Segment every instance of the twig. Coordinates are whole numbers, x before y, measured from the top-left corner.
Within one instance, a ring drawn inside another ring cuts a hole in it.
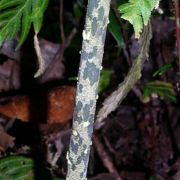
[[[64,48],[67,48],[70,44],[72,40],[77,32],[77,30],[78,29],[74,28],[66,39],[66,41],[64,43]]]
[[[64,32],[63,19],[63,0],[60,0],[60,29],[62,44],[66,43],[65,42],[65,36]]]
[[[179,9],[179,0],[174,0],[175,12],[176,27],[176,33],[177,45],[178,51],[179,65],[179,72],[180,70],[180,24]]]
[[[127,34],[123,27],[123,24],[122,24],[120,16],[118,11],[117,10],[116,6],[117,8],[117,6],[115,1],[112,1],[111,6],[116,17],[116,19],[118,22],[121,28],[121,32],[124,39],[124,44],[125,44],[123,48],[122,47],[124,55],[126,58],[128,66],[131,66],[132,64],[131,54],[129,49],[127,37]]]
[[[41,50],[39,43],[38,36],[37,38],[37,33],[35,33],[34,38],[34,46],[38,59],[38,66],[39,66],[37,71],[34,76],[36,78],[40,76],[44,73],[45,69],[45,63],[42,55]]]
[[[97,130],[102,124],[103,119],[107,117],[112,111],[114,111],[126,96],[131,89],[132,89],[136,82],[140,79],[142,66],[146,58],[147,60],[148,56],[148,53],[151,36],[151,26],[150,24],[144,28],[144,31],[141,37],[140,42],[140,51],[138,56],[135,60],[128,74],[125,79],[119,86],[117,90],[115,91],[106,99],[105,100],[103,104],[103,107],[99,110],[96,121],[97,122],[96,126]],[[99,126],[98,124],[99,122]]]
[[[119,175],[119,174],[114,165],[112,162],[112,160],[108,154],[105,150],[106,149],[103,145],[99,139],[98,135],[95,131],[94,134],[93,139],[93,143],[96,149],[98,154],[104,165],[108,170],[108,171],[116,176],[116,180],[122,180]]]
[[[65,49],[68,48],[68,47],[70,44],[77,31],[76,28],[73,29],[67,38],[66,38],[64,33],[63,18],[63,0],[60,0],[60,27],[61,35],[62,43],[55,56],[54,59],[47,68],[44,72],[41,78],[42,82],[43,81],[48,78],[47,77],[49,73],[50,72],[51,72],[54,67],[55,66],[57,61],[61,61],[63,57]]]
[[[42,82],[43,81],[46,79],[47,79],[48,74],[49,74],[56,64],[56,61],[61,61],[63,57],[64,53],[64,51],[70,44],[77,31],[75,27],[71,32],[69,36],[68,36],[66,40],[65,38],[64,44],[62,44],[56,54],[54,59],[47,68],[41,78]]]

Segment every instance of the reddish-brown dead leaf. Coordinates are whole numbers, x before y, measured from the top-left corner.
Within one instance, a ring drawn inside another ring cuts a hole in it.
[[[40,94],[39,95],[35,94],[31,96],[17,96],[13,97],[6,103],[2,105],[0,105],[0,114],[1,114],[7,117],[15,119],[18,119],[24,122],[35,121],[38,123],[41,122],[51,124],[56,123],[60,123],[65,124],[72,118],[74,106],[75,92],[75,87],[71,86],[62,86],[64,87],[59,87],[52,90],[48,92],[44,95]]]
[[[12,147],[14,144],[14,142],[15,138],[11,136],[4,131],[3,127],[0,126],[0,152],[4,152],[8,147]]]

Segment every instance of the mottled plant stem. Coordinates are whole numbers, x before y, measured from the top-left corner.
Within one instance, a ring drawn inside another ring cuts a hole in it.
[[[89,157],[90,147],[92,143],[92,136],[96,103],[98,96],[98,84],[99,80],[102,61],[104,50],[104,44],[106,35],[106,31],[108,22],[110,4],[110,0],[89,0],[88,2],[86,18],[85,28],[83,32],[83,42],[81,54],[81,59],[79,71],[76,99],[76,105],[74,113],[72,132],[69,149],[67,156],[68,165],[67,180],[84,180],[86,179]]]
[[[101,109],[99,111],[97,115],[96,122],[96,129],[99,129],[103,124],[103,119],[104,119],[119,106],[122,101],[127,95],[129,92],[141,77],[142,74],[141,73],[142,67],[145,60],[148,59],[148,54],[150,42],[150,40],[152,36],[150,23],[149,22],[148,26],[144,27],[144,30],[139,41],[140,49],[139,48],[139,53],[135,60],[134,60],[133,64],[123,82],[119,84],[119,85],[118,89],[114,91],[111,95],[106,98]]]

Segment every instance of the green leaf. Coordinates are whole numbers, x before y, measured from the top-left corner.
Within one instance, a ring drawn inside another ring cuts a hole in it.
[[[122,18],[130,22],[133,26],[135,33],[135,37],[137,38],[141,37],[140,36],[141,31],[142,33],[143,25],[147,25],[150,18],[150,17],[152,10],[156,7],[160,0],[128,0],[130,1],[124,4],[119,6],[119,10],[122,14]]]
[[[18,48],[23,43],[27,36],[30,30],[31,24],[32,23],[33,23],[35,32],[38,33],[40,30],[42,23],[44,11],[46,10],[48,4],[48,0],[0,0],[0,45],[2,45],[6,40],[10,40],[14,38],[15,38],[16,34],[19,33],[19,41]]]
[[[32,159],[20,156],[11,156],[1,159],[0,160],[0,179],[9,180],[14,180],[18,179],[27,180],[32,180],[34,179],[33,170],[33,163]]]
[[[155,82],[150,82],[144,85],[143,88],[143,99],[145,100],[150,99],[148,98],[152,95],[156,95],[161,97],[161,98],[169,100],[175,103],[177,102],[177,99],[176,94],[173,88],[173,85],[170,83],[165,82],[161,81],[153,81]]]
[[[34,173],[34,161],[30,158],[25,157],[21,156],[10,156],[0,159],[0,180],[34,180],[36,179]],[[53,177],[52,180],[64,180],[63,178]]]
[[[101,71],[101,74],[99,84],[98,91],[99,93],[103,92],[103,90],[107,88],[110,84],[112,75],[112,71],[104,69]]]
[[[109,19],[110,23],[108,25],[108,29],[109,31],[112,35],[116,41],[119,47],[120,45],[120,47],[124,46],[124,41],[121,31],[120,26],[114,13],[112,9],[110,9]]]
[[[153,75],[153,77],[158,76],[160,76],[165,73],[170,69],[174,66],[173,65],[169,63],[170,64],[166,64],[158,69]]]
[[[42,25],[44,11],[46,10],[48,4],[48,0],[31,0],[34,1],[33,4],[32,8],[33,6],[32,15],[33,15],[32,18],[33,23],[35,32],[37,33],[39,32]]]
[[[77,20],[81,20],[80,19],[83,15],[82,6],[81,2],[77,3],[76,1],[73,5],[73,11],[74,15]],[[80,3],[80,4],[79,5],[79,3]]]

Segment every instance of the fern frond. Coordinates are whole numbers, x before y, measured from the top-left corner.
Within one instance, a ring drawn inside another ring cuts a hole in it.
[[[161,97],[162,98],[167,99],[175,103],[177,102],[177,99],[176,94],[174,90],[173,85],[170,83],[165,82],[161,81],[153,81],[148,83],[143,86],[143,99],[148,100],[150,95],[155,94]]]
[[[151,13],[154,8],[156,8],[159,3],[160,0],[128,0],[130,1],[118,7],[119,10],[122,14],[122,18],[130,22],[133,26],[135,33],[135,37],[137,38],[141,37],[140,36],[141,31],[142,33],[143,25],[147,25],[150,18]]]
[[[0,0],[0,45],[2,45],[3,44],[5,40],[9,40],[13,39],[16,35],[18,32],[19,34],[19,41],[18,48],[23,43],[27,36],[29,32],[32,22],[34,25],[34,29],[37,34],[40,30],[43,18],[44,11],[45,11],[48,4],[48,0]]]
[[[36,33],[37,34],[40,30],[42,24],[43,16],[45,10],[48,4],[48,0],[32,0],[33,2],[32,18],[34,29]]]

